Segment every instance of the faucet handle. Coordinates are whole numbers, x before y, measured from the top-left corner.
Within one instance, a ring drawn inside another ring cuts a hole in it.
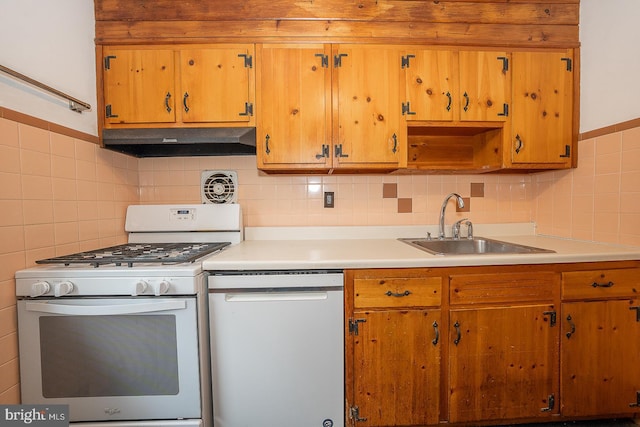
[[[464,221],[468,221],[468,218],[464,218],[460,220],[455,222],[452,227],[452,237],[455,239],[459,239],[460,237],[460,229],[461,225]]]
[[[473,225],[471,221],[469,220],[468,219],[465,223],[466,226],[467,224],[467,239],[472,240],[473,240]]]

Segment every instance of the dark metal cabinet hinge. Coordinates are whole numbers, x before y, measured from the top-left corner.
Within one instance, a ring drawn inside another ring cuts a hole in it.
[[[321,53],[316,53],[315,56],[321,58],[321,66],[324,68],[328,68],[329,66],[329,56]]]
[[[548,397],[548,406],[544,408],[541,408],[541,412],[548,412],[553,410],[555,406],[555,396],[554,394],[550,394]]]
[[[550,317],[550,321],[549,326],[552,327],[556,325],[557,321],[557,315],[555,311],[547,311],[542,313],[545,315],[551,316]]]
[[[401,63],[401,67],[402,69],[409,68],[410,66],[410,60],[411,58],[415,58],[415,55],[411,54],[409,54],[405,56],[402,56]]]
[[[498,116],[502,116],[507,117],[509,116],[509,104],[505,103],[503,105],[503,110],[502,112],[497,114]]]
[[[253,116],[253,104],[251,103],[246,102],[245,105],[245,111],[238,114],[241,116]]]
[[[355,336],[359,335],[359,328],[358,324],[366,322],[366,319],[349,319],[349,333],[355,335]]]
[[[402,115],[415,115],[416,113],[415,111],[411,111],[410,106],[410,102],[405,102],[407,103],[402,103]]]
[[[116,118],[119,116],[112,113],[112,106],[113,105],[109,104],[105,106],[106,119],[107,118]]]
[[[106,70],[109,70],[110,68],[110,64],[112,59],[116,59],[116,56],[111,55],[104,57],[104,66]]]
[[[339,144],[334,147],[335,154],[335,157],[340,158],[345,158],[350,157],[346,154],[343,154],[342,150],[343,150],[342,144]]]
[[[640,391],[637,391],[636,394],[636,401],[629,404],[629,407],[640,407]]]
[[[571,149],[570,145],[565,145],[565,153],[560,155],[561,158],[569,158],[571,154]]]
[[[341,67],[342,65],[342,57],[346,57],[349,55],[342,53],[334,56],[334,68]]]
[[[505,73],[509,70],[509,58],[507,57],[497,57],[497,59],[502,61],[502,72]]]
[[[572,59],[570,58],[561,58],[561,62],[562,61],[566,62],[566,71],[572,72]]]
[[[329,156],[329,146],[328,144],[324,144],[323,143],[321,152],[320,154],[316,154],[316,159],[328,158]]]
[[[362,422],[367,421],[367,418],[361,418],[359,414],[359,408],[356,406],[354,406],[350,408],[350,416],[354,421],[358,422]]]
[[[245,68],[252,68],[253,63],[251,55],[243,54],[238,54],[238,57],[244,58],[244,64]]]

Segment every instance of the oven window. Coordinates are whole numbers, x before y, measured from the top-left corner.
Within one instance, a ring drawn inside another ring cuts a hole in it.
[[[179,393],[176,327],[175,315],[158,315],[70,316],[43,316],[39,317],[43,396],[47,398],[118,396],[175,395]]]

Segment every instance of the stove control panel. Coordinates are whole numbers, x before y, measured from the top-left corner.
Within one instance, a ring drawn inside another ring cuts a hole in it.
[[[58,277],[24,278],[20,277],[16,279],[16,293],[17,297],[40,298],[44,297],[69,298],[81,296],[115,296],[152,297],[174,295],[193,295],[206,291],[206,280],[202,273],[194,276],[172,275],[147,275],[143,274],[127,276],[102,276],[96,273],[96,276],[86,277]]]

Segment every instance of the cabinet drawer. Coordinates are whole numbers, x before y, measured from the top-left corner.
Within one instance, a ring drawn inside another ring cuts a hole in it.
[[[442,281],[441,277],[429,277],[425,278],[363,278],[354,280],[354,307],[358,308],[369,307],[404,307],[427,306],[439,306],[441,302]]]
[[[460,304],[515,303],[546,301],[553,299],[554,291],[557,287],[558,281],[558,274],[552,272],[480,274],[460,275],[450,275],[450,305]]]
[[[636,268],[628,269],[600,270],[588,271],[562,272],[562,299],[594,299],[624,297],[637,297],[640,286],[640,269]]]

